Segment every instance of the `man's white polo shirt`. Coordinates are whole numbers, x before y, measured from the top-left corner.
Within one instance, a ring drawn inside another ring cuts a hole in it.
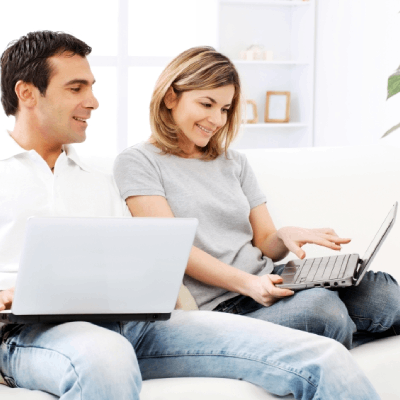
[[[85,165],[79,158],[73,147],[69,145],[63,147],[64,151],[57,160],[53,174],[47,164],[35,150],[27,151],[20,147],[12,138],[8,132],[0,133],[0,290],[7,289],[14,286],[16,278],[24,234],[26,221],[31,216],[86,216],[90,217],[111,216],[126,216],[130,215],[125,203],[121,198],[111,174],[107,175]]]

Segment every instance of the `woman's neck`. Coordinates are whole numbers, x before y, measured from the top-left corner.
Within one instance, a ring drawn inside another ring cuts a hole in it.
[[[186,158],[193,158],[197,159],[202,158],[203,154],[203,153],[200,148],[193,144],[193,146],[188,146],[180,141],[178,141],[178,146],[181,151],[182,151],[179,155],[179,157]],[[147,142],[153,145],[162,150],[154,138],[150,137]]]

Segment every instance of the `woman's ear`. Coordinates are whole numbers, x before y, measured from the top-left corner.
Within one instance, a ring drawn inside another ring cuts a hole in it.
[[[164,97],[164,102],[166,106],[168,109],[172,109],[175,105],[177,101],[177,95],[171,85],[167,91],[166,95]]]
[[[18,108],[22,107],[26,107],[30,108],[34,106],[36,103],[36,96],[38,91],[36,87],[35,88],[33,84],[25,82],[21,80],[20,80],[16,83],[15,88],[15,92],[18,98]]]

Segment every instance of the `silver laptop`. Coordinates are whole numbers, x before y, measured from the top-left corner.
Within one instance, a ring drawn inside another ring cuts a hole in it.
[[[139,320],[146,321],[167,320],[175,306],[183,276],[186,268],[198,223],[197,219],[175,218],[65,218],[51,217],[47,218],[33,217],[27,221],[25,237],[16,284],[14,298],[11,311],[0,313],[0,322],[25,323],[50,323],[74,321],[114,321]]]
[[[372,242],[368,248],[363,258],[360,258],[358,254],[348,254],[326,257],[303,259],[305,260],[294,260],[287,263],[284,268],[281,275],[283,282],[276,287],[298,290],[317,287],[331,288],[351,286],[357,286],[361,281],[372,262],[380,247],[394,225],[398,203],[396,202],[385,219]]]

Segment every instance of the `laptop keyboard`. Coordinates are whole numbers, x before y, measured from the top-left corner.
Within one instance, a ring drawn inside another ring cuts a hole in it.
[[[313,259],[307,259],[297,265],[297,270],[293,280],[296,283],[300,283],[308,281],[318,281],[323,280],[338,279],[342,278],[346,270],[346,266],[349,260],[351,255],[343,255],[317,258]]]

